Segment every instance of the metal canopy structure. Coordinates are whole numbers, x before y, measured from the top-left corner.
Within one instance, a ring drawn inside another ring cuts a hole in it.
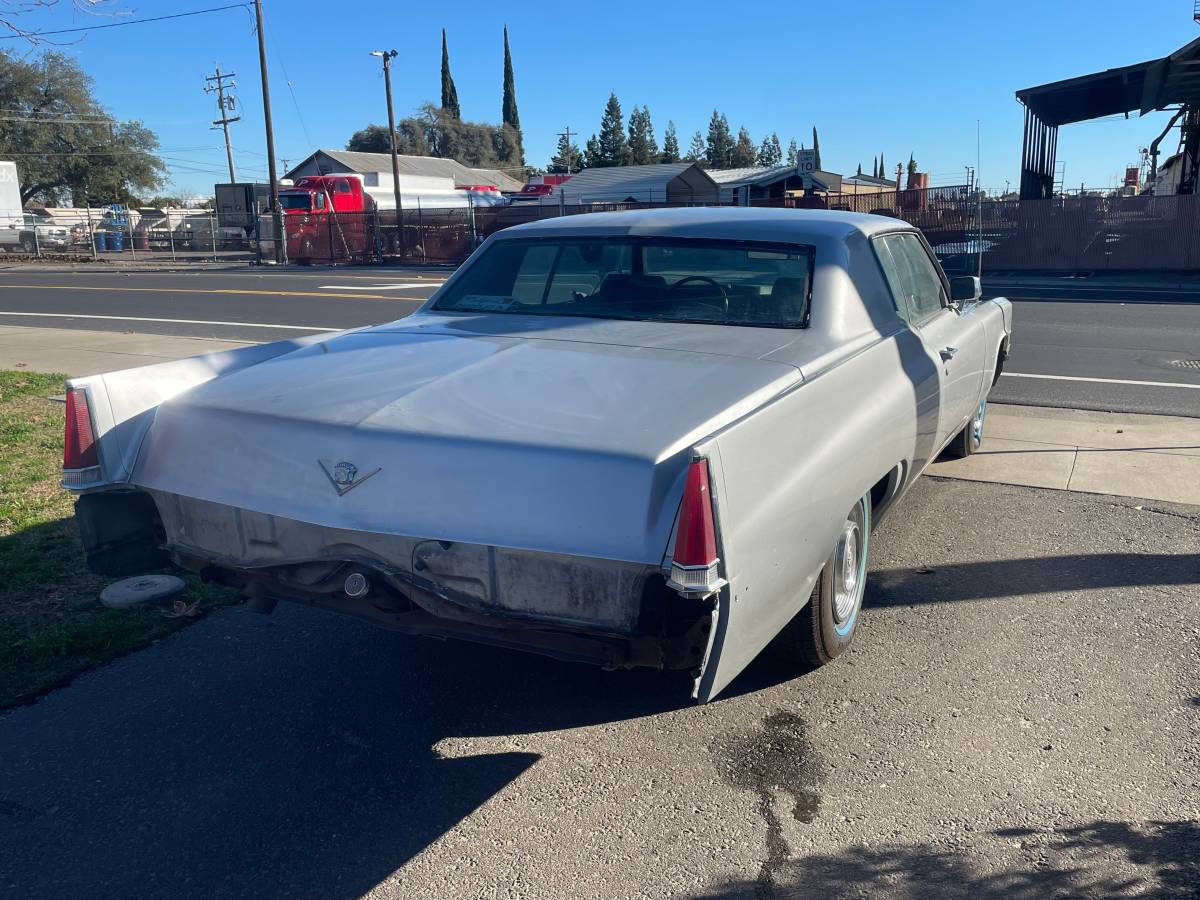
[[[1178,105],[1185,109],[1182,121],[1184,139],[1185,173],[1180,192],[1186,184],[1195,188],[1197,156],[1194,150],[1188,154],[1189,136],[1200,132],[1200,38],[1166,57],[1016,91],[1016,97],[1026,108],[1020,198],[1049,198],[1053,192],[1058,126],[1137,111],[1140,115]]]

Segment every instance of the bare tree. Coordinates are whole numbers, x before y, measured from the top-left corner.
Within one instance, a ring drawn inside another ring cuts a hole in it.
[[[48,41],[39,36],[36,30],[25,25],[23,21],[29,14],[68,4],[73,12],[89,15],[116,15],[120,10],[115,0],[0,0],[0,28],[28,41],[30,44],[61,43],[56,41]]]

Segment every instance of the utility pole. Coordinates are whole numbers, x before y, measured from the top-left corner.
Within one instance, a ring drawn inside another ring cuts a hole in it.
[[[565,137],[565,157],[564,161],[566,168],[566,175],[570,177],[571,171],[571,132],[569,126],[565,126],[564,132],[556,136]]]
[[[285,262],[285,238],[279,201],[272,120],[266,57],[265,38],[263,26],[262,0],[254,0],[259,54],[267,153],[268,157],[268,173],[270,185],[270,199],[275,235],[274,246],[276,263]]]
[[[398,51],[393,49],[389,51],[372,51],[370,55],[382,58],[388,118],[389,139],[398,235],[397,247],[403,256],[405,247],[402,223],[402,203],[399,179],[398,158],[390,76],[390,62],[398,55]]]
[[[235,170],[230,138],[229,125],[240,120],[240,116],[231,117],[227,114],[235,108],[236,102],[234,97],[225,93],[227,89],[236,88],[236,83],[232,81],[237,73],[221,73],[218,65],[214,75],[206,77],[205,93],[217,93],[221,118],[213,121],[213,126],[220,125],[223,129],[226,149],[230,183],[236,182]]]

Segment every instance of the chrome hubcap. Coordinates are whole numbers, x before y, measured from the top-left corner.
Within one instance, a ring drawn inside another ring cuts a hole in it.
[[[852,519],[846,521],[835,551],[833,613],[836,622],[841,623],[848,621],[855,612],[859,601],[860,568],[859,564],[860,526],[858,522]]]
[[[982,401],[972,424],[972,433],[974,445],[977,447],[981,445],[986,411],[986,401]]]

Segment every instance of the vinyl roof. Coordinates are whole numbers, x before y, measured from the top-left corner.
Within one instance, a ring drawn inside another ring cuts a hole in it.
[[[1142,114],[1178,103],[1200,103],[1200,38],[1165,57],[1016,91],[1016,98],[1048,125],[1055,126],[1136,111]]]
[[[676,208],[592,213],[539,220],[508,228],[497,234],[497,239],[571,234],[580,232],[596,235],[646,234],[663,237],[697,237],[731,239],[773,239],[788,242],[814,237],[842,239],[854,233],[869,235],[900,230],[912,230],[912,226],[900,219],[884,216],[837,211],[740,207],[682,207]]]

